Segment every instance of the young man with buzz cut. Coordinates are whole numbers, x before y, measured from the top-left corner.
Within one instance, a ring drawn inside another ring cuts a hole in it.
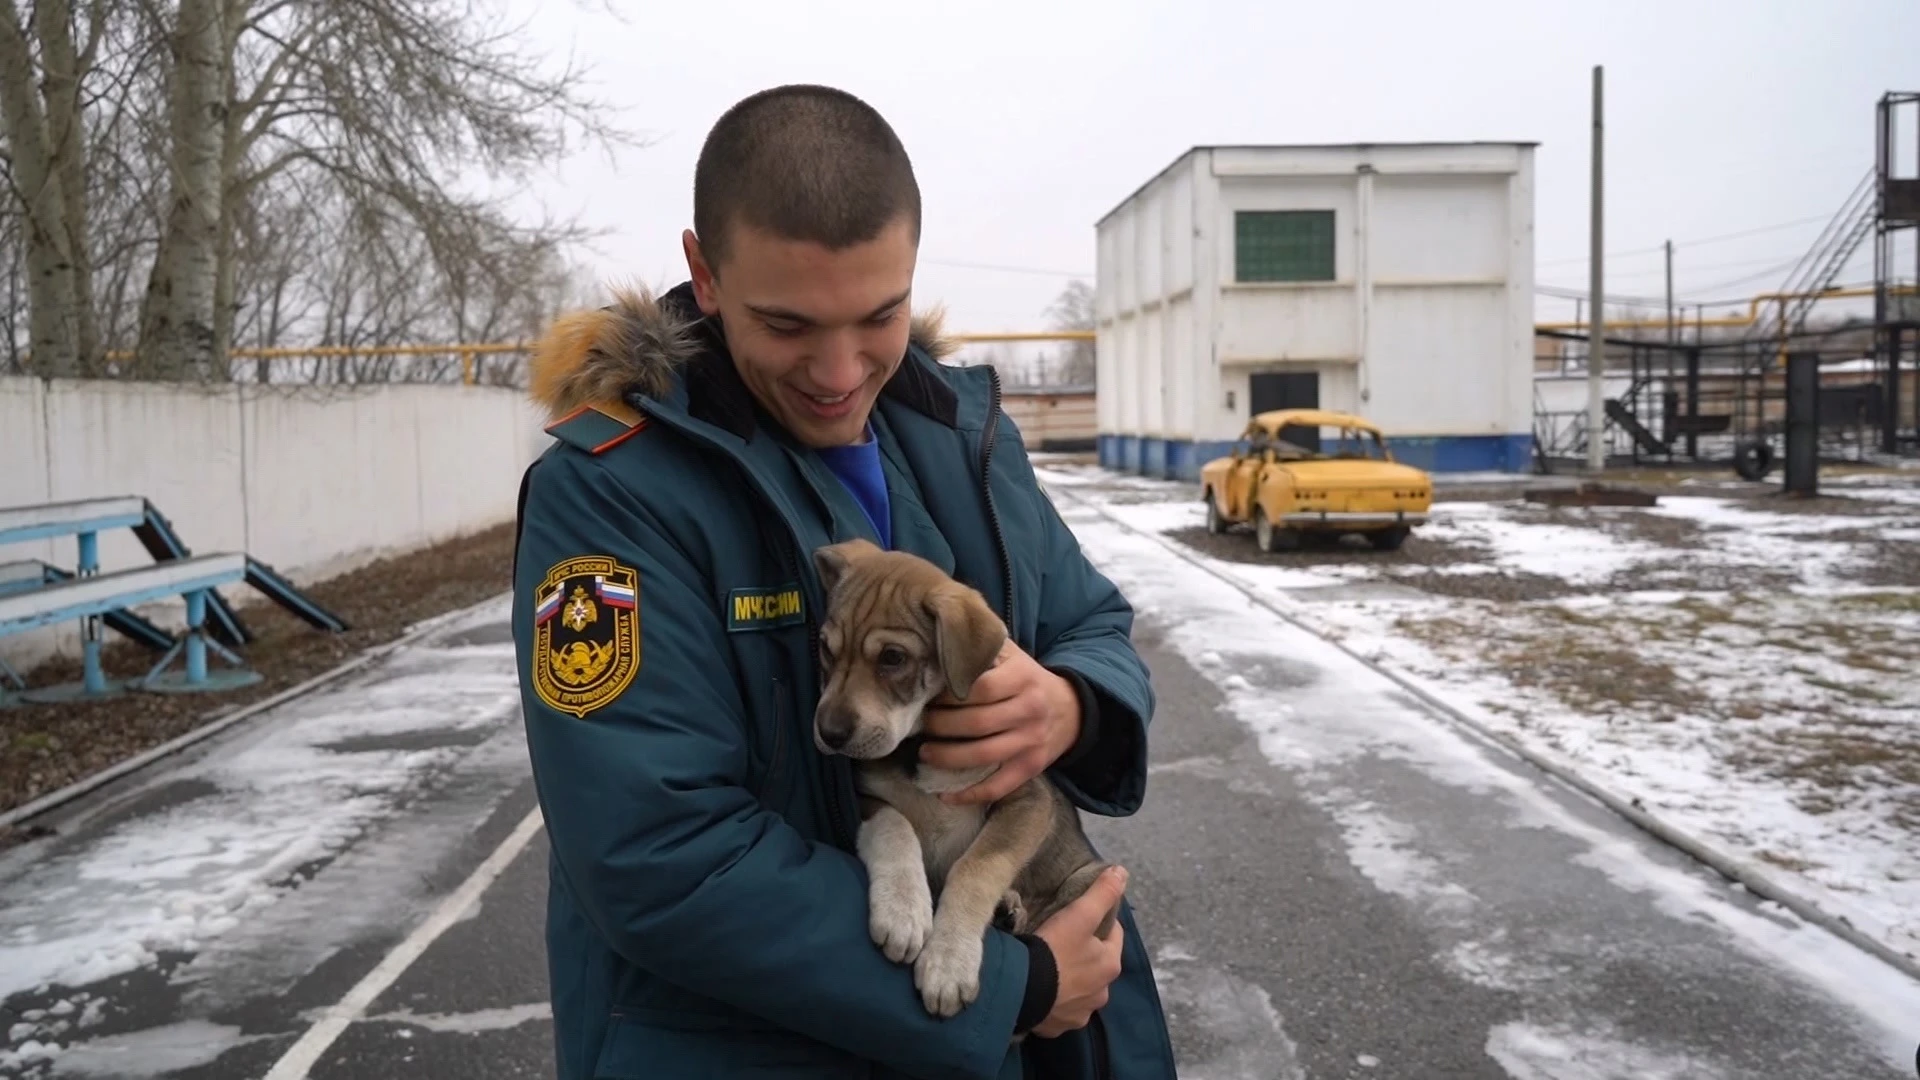
[[[984,594],[1010,626],[1010,646],[962,704],[930,709],[924,762],[953,769],[1000,761],[999,772],[956,799],[990,802],[1045,769],[1087,813],[1130,815],[1144,796],[1153,687],[1130,641],[1131,606],[1089,562],[1039,486],[990,368],[948,366],[936,318],[910,309],[922,207],[909,157],[885,119],[855,96],[820,86],[784,86],[750,96],[724,113],[706,139],[694,174],[694,228],[682,238],[691,280],[659,296],[620,290],[609,307],[559,317],[536,348],[530,386],[556,440],[522,478],[512,614],[531,763],[551,847],[547,944],[560,1079],[708,1077],[1166,1080],[1176,1075],[1164,1017],[1119,869],[1028,936],[987,931],[976,999],[949,1019],[928,1012],[908,964],[892,963],[870,937],[866,874],[855,849],[859,812],[847,759],[817,752],[810,731],[819,689],[817,547],[856,537],[923,556]],[[1116,899],[1123,904],[1116,932],[1103,942],[1092,931]]]

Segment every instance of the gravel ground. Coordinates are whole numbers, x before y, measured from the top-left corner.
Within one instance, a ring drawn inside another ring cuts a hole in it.
[[[1437,596],[1508,601],[1550,599],[1581,594],[1588,591],[1556,577],[1509,570],[1458,572],[1459,568],[1482,566],[1488,561],[1487,550],[1477,545],[1438,539],[1415,532],[1397,552],[1376,552],[1355,537],[1333,547],[1311,548],[1271,555],[1260,552],[1250,531],[1237,529],[1216,537],[1200,527],[1167,531],[1166,536],[1201,553],[1227,561],[1247,564],[1307,568],[1337,566],[1374,569],[1383,579]]]
[[[242,658],[265,678],[260,682],[237,690],[204,694],[123,693],[100,701],[21,705],[0,710],[0,810],[18,806],[180,735],[206,722],[213,713],[265,698],[342,663],[362,650],[394,639],[418,621],[485,600],[509,588],[513,530],[510,523],[405,555],[386,559],[308,586],[308,595],[343,618],[351,629],[339,635],[318,631],[244,587],[223,590],[257,638],[241,651]],[[158,658],[109,631],[102,664],[110,678],[144,674]],[[62,657],[25,673],[30,687],[76,681],[82,676],[78,659]],[[22,838],[0,828],[0,848]],[[226,661],[210,655],[209,666],[218,670]]]

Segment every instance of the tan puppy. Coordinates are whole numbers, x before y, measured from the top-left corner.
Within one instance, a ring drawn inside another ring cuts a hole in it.
[[[937,797],[989,777],[997,765],[957,773],[925,767],[918,762],[925,707],[944,691],[963,702],[978,677],[994,666],[1008,637],[1006,627],[981,595],[917,556],[854,540],[817,549],[814,557],[828,601],[820,635],[824,681],[813,728],[818,749],[854,758],[861,805],[858,852],[870,875],[870,932],[891,961],[914,964],[915,983],[929,1012],[949,1018],[977,998],[985,932],[1001,911],[1000,925],[1014,934],[1026,933],[1082,894],[1109,864],[1096,856],[1085,836],[1076,809],[1043,773],[991,805],[950,806]],[[1096,933],[1106,939],[1118,907],[1104,917]]]

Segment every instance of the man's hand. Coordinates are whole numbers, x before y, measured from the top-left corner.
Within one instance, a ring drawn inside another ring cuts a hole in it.
[[[1033,932],[1051,949],[1057,969],[1057,992],[1052,1010],[1031,1030],[1034,1035],[1049,1038],[1086,1026],[1092,1014],[1107,1003],[1109,985],[1121,974],[1124,926],[1116,919],[1105,942],[1093,934],[1103,916],[1120,902],[1128,878],[1124,868],[1112,867],[1101,874],[1081,897],[1055,914]]]
[[[921,761],[929,767],[964,771],[994,762],[1001,766],[991,777],[966,789],[942,796],[949,803],[983,803],[1000,799],[1048,767],[1074,745],[1080,733],[1080,704],[1071,682],[1045,669],[1009,638],[992,668],[975,681],[963,705],[944,692],[926,711],[926,734],[938,738],[970,740],[950,743],[929,741],[922,745]]]

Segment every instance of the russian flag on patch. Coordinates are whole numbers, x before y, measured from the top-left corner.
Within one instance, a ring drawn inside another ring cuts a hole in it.
[[[596,591],[600,598],[610,606],[631,609],[638,603],[635,589],[608,581],[603,577],[596,577]]]
[[[563,586],[556,586],[553,591],[540,600],[535,610],[534,617],[535,626],[541,624],[555,615],[560,608],[563,592]]]

